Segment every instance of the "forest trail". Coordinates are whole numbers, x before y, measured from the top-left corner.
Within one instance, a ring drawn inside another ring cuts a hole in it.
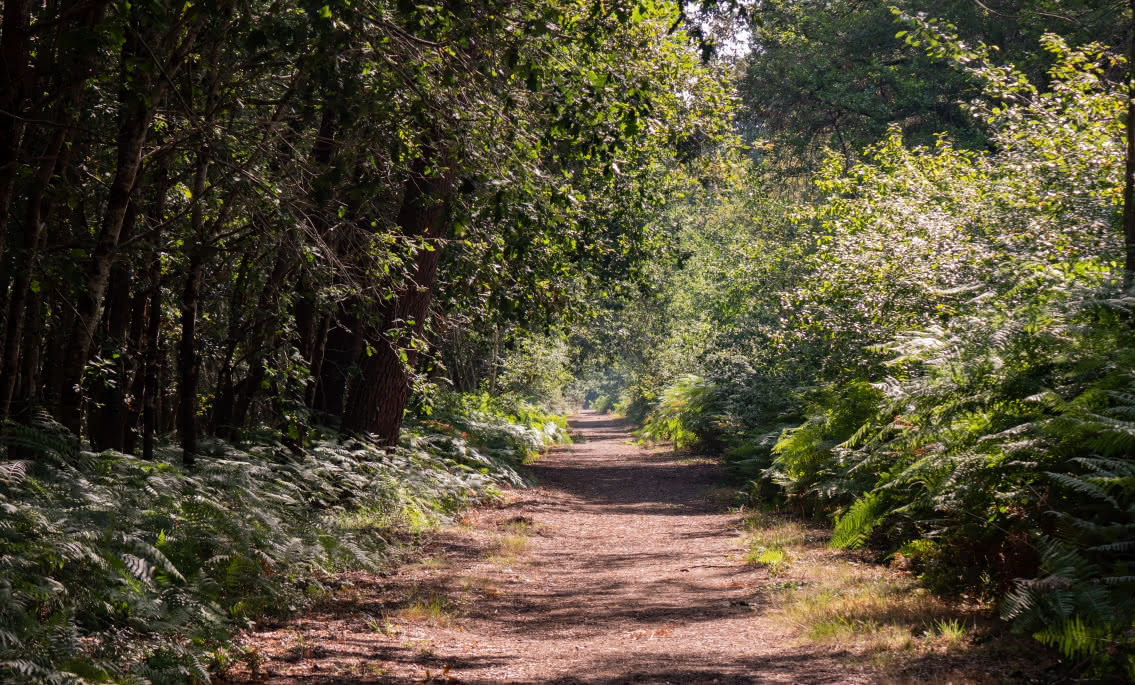
[[[401,568],[386,578],[360,573],[329,602],[279,628],[254,634],[246,644],[264,659],[257,669],[267,682],[488,683],[854,683],[868,680],[845,661],[817,646],[800,646],[779,624],[761,619],[768,606],[762,588],[771,582],[767,572],[744,563],[737,539],[741,516],[728,512],[729,492],[719,487],[720,467],[712,462],[633,445],[625,422],[587,412],[571,422],[578,443],[554,449],[531,467],[539,486],[507,493],[505,505],[473,511],[460,524],[429,535],[422,562]]]

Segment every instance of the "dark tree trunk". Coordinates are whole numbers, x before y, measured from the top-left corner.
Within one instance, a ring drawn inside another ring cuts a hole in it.
[[[141,408],[141,402],[144,396],[144,375],[141,361],[145,352],[145,334],[146,330],[148,293],[142,283],[136,283],[134,292],[130,305],[130,322],[124,366],[124,388],[128,401],[124,407],[125,416],[123,422],[123,451],[134,455],[136,448],[137,429]]]
[[[106,329],[102,347],[104,360],[109,361],[114,376],[105,380],[95,388],[96,408],[92,413],[93,418],[90,433],[92,445],[95,449],[123,451],[125,447],[126,417],[126,395],[128,382],[126,361],[128,355],[127,335],[132,307],[129,287],[133,278],[129,266],[120,260],[113,267],[109,281],[106,305]]]
[[[145,301],[145,323],[139,321],[141,344],[139,353],[141,357],[142,453],[143,459],[152,460],[159,413],[159,371],[161,363],[160,331],[162,316],[162,273],[160,247],[161,243],[161,232],[157,228],[164,219],[168,191],[172,182],[169,175],[170,155],[163,155],[158,161],[153,176],[155,186],[148,210],[148,227],[152,231],[148,243],[149,262],[147,271],[145,292],[139,294]]]
[[[153,109],[140,104],[131,106],[118,134],[118,156],[116,172],[111,185],[98,239],[86,269],[85,285],[80,292],[76,318],[68,337],[67,351],[64,359],[60,392],[59,419],[64,426],[78,434],[81,424],[82,382],[111,268],[117,249],[130,198],[141,163],[142,150]]]
[[[61,385],[63,364],[66,348],[67,335],[74,322],[75,316],[74,310],[58,291],[54,289],[51,301],[51,310],[59,313],[58,324],[53,328],[50,341],[47,347],[44,362],[44,385],[45,393],[55,393]],[[58,398],[52,395],[45,398],[45,405],[50,407],[58,402]]]
[[[235,397],[235,385],[234,370],[237,350],[240,343],[242,322],[250,315],[244,311],[245,294],[251,262],[251,253],[245,253],[242,257],[235,286],[229,304],[229,321],[226,345],[226,352],[218,378],[217,400],[214,405],[210,422],[210,431],[227,439],[232,435],[232,414]],[[252,312],[251,316],[257,316],[258,312]]]
[[[249,374],[239,385],[236,395],[236,399],[233,414],[233,426],[243,426],[247,424],[254,396],[264,380],[266,375],[266,366],[261,358],[257,357],[253,362]]]
[[[43,295],[37,292],[31,294],[27,309],[25,328],[25,339],[22,347],[25,351],[21,356],[22,367],[13,414],[24,414],[33,407],[44,404],[40,389],[40,370],[41,352],[44,346]]]
[[[278,254],[273,269],[258,296],[255,308],[251,313],[254,322],[247,332],[244,357],[249,365],[249,374],[242,382],[234,383],[232,377],[236,361],[230,361],[227,365],[228,382],[224,387],[218,402],[215,424],[220,435],[227,438],[245,425],[252,400],[263,379],[265,371],[263,360],[265,350],[270,347],[274,334],[271,328],[275,321],[267,312],[274,310],[274,304],[290,271],[290,261],[287,254]]]
[[[149,272],[149,299],[145,340],[143,395],[143,459],[153,460],[153,452],[159,416],[159,376],[161,364],[160,333],[162,310],[161,291],[162,287],[160,257],[155,250]]]
[[[344,402],[351,369],[358,362],[363,350],[363,331],[357,316],[344,306],[329,326],[323,361],[321,365],[313,406],[315,410],[341,419],[344,411]]]
[[[142,36],[148,26],[148,10],[132,5],[130,21],[136,24],[128,31],[122,59],[121,82],[127,84],[120,97],[124,115],[116,137],[116,165],[96,242],[86,266],[84,284],[79,291],[75,321],[70,330],[63,364],[58,413],[61,423],[73,432],[79,433],[83,398],[82,384],[111,268],[117,253],[126,212],[141,169],[143,148],[155,112],[160,105],[168,83],[175,77],[194,44],[194,40],[205,20],[205,15],[196,18],[194,26],[186,27],[177,22],[167,35],[154,37],[144,46]],[[160,46],[157,55],[151,50],[151,45]],[[154,59],[163,59],[163,64],[153,64]]]
[[[183,450],[183,463],[187,466],[194,465],[197,452],[197,391],[199,368],[196,344],[196,322],[204,263],[202,252],[198,245],[191,249],[187,274],[181,300],[181,335],[178,358],[178,419],[181,445]]]
[[[208,151],[204,148],[198,152],[197,163],[192,190],[191,227],[195,242],[189,246],[187,272],[181,299],[181,333],[178,358],[178,420],[184,465],[190,466],[194,465],[197,452],[197,392],[199,369],[196,335],[196,322],[203,274],[205,250],[204,237],[204,212],[203,199],[208,180],[209,166]]]
[[[1135,0],[1130,0],[1132,25],[1129,34],[1126,133],[1125,181],[1123,198],[1124,210],[1123,215],[1125,258],[1125,284],[1128,288],[1135,284]]]
[[[35,273],[35,265],[44,235],[50,186],[52,180],[66,163],[61,157],[72,121],[67,113],[68,124],[61,123],[53,133],[29,188],[24,225],[18,245],[23,251],[16,265],[16,274],[9,291],[7,321],[3,354],[3,363],[0,369],[0,417],[8,416],[20,366],[19,361],[28,296]]]
[[[417,251],[407,280],[384,309],[381,329],[372,347],[361,361],[361,374],[352,381],[342,428],[347,431],[372,434],[383,444],[391,445],[397,442],[411,390],[411,372],[417,355],[410,341],[421,336],[436,280],[440,251],[440,240],[447,232],[446,215],[448,202],[453,192],[453,176],[451,170],[428,178],[424,173],[424,162],[407,180],[398,217],[398,226],[403,236],[422,240],[428,248]]]
[[[26,78],[29,67],[28,50],[31,3],[27,0],[6,0],[0,25],[0,260],[4,257],[8,220],[23,125],[21,116],[27,92]]]

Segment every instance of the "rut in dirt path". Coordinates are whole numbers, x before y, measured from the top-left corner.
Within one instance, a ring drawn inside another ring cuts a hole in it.
[[[633,445],[624,422],[589,413],[571,422],[580,442],[548,453],[532,469],[540,486],[516,492],[510,504],[473,513],[471,526],[444,531],[434,542],[435,568],[411,568],[385,579],[362,580],[362,595],[353,604],[292,626],[307,646],[292,660],[273,658],[267,667],[270,682],[368,682],[553,683],[863,683],[840,656],[796,646],[776,623],[761,620],[768,574],[743,563],[735,541],[739,519],[714,492],[720,492],[721,469],[709,460],[690,459]],[[428,595],[457,609],[453,621],[406,621],[385,632],[362,616],[406,616],[389,610],[410,598]],[[534,532],[516,559],[489,556],[502,525],[521,521]],[[286,636],[268,636],[264,644],[286,642]]]

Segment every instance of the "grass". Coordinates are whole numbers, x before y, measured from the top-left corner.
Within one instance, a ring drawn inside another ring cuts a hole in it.
[[[773,608],[759,619],[771,623],[774,628],[794,636],[802,643],[821,644],[831,652],[843,652],[854,663],[868,663],[881,675],[927,673],[931,683],[947,672],[953,682],[985,682],[976,671],[995,663],[1000,667],[1014,661],[1012,668],[1037,668],[1029,650],[1021,651],[1016,638],[1003,634],[987,606],[951,604],[933,595],[907,572],[876,563],[851,553],[828,549],[826,532],[785,516],[760,512],[748,512],[739,540],[745,562],[768,570],[770,581],[761,589]]]
[[[501,521],[497,524],[498,529],[515,536],[527,536],[537,532],[537,524],[530,518],[523,516],[519,516]]]
[[[396,617],[409,623],[427,623],[440,627],[447,627],[454,622],[454,612],[452,604],[444,595],[434,592],[430,592],[419,595],[414,595],[406,605],[395,613]]]
[[[492,543],[488,559],[492,564],[506,566],[515,564],[523,553],[527,551],[530,541],[527,535],[519,534],[503,534],[495,537]]]
[[[475,592],[490,597],[496,597],[500,595],[501,591],[495,579],[482,576],[461,576],[455,580],[457,585],[461,590],[468,592]]]
[[[697,465],[711,465],[718,464],[720,460],[709,457],[701,456],[692,456],[677,459],[674,463],[678,465],[686,466]]]
[[[443,557],[434,556],[425,557],[412,564],[413,567],[423,570],[431,571],[452,569],[455,565],[450,560]]]

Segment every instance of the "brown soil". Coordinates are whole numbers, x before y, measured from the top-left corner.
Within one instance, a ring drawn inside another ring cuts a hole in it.
[[[741,517],[728,511],[730,493],[718,487],[721,474],[714,463],[632,445],[623,422],[587,413],[573,422],[578,444],[553,450],[531,468],[539,487],[509,492],[507,505],[472,511],[461,524],[430,535],[422,550],[426,562],[404,567],[388,577],[351,573],[335,599],[281,627],[252,634],[246,642],[256,669],[238,668],[230,678],[276,683],[429,682],[495,683],[861,683],[871,679],[843,653],[828,653],[823,646],[801,644],[774,622],[759,620],[767,602],[768,572],[745,564],[735,542]]]

